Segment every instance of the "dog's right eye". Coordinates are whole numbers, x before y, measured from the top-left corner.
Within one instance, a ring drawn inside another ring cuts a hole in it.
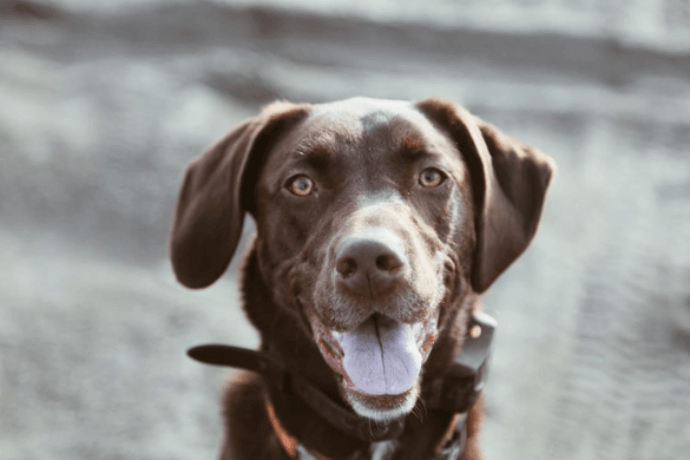
[[[438,186],[446,179],[446,175],[438,169],[432,167],[424,170],[421,174],[419,178],[419,183],[424,187],[429,188],[433,188]]]
[[[305,175],[297,175],[287,181],[286,188],[293,194],[300,197],[305,197],[309,195],[314,191],[315,185],[312,179]]]

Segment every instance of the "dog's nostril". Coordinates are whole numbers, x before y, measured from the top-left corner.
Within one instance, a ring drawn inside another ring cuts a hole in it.
[[[344,277],[348,277],[354,274],[357,270],[357,264],[354,259],[349,258],[345,258],[338,261],[336,265],[336,270]]]
[[[372,232],[345,237],[335,258],[336,283],[352,293],[364,296],[376,296],[392,289],[405,276],[402,268],[407,264],[402,244],[394,234],[384,231]]]
[[[385,255],[381,255],[377,257],[375,263],[377,268],[382,271],[392,272],[399,268],[402,264],[401,260],[393,254],[387,254]]]

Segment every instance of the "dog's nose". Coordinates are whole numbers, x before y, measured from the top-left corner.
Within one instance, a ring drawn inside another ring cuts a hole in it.
[[[403,275],[406,262],[403,244],[398,237],[386,230],[377,230],[347,237],[343,240],[336,258],[336,270],[339,274],[338,282],[352,292],[359,295],[369,295],[373,297],[384,293],[392,288]]]

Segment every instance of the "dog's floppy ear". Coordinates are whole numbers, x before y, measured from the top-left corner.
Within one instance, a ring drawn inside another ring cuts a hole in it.
[[[555,162],[543,153],[517,140],[504,135],[492,126],[475,117],[455,103],[434,98],[418,102],[417,107],[440,129],[449,134],[467,163],[473,184],[476,219],[477,244],[472,274],[472,287],[478,293],[484,292],[507,267],[523,253],[535,235],[540,221],[549,184],[556,170]]]
[[[246,182],[248,177],[256,179],[263,157],[275,142],[280,133],[301,120],[308,114],[309,105],[297,105],[285,102],[277,102],[266,107],[258,117],[250,119],[233,129],[200,156],[192,161],[187,168],[179,194],[170,236],[170,255],[174,271],[178,280],[188,288],[203,288],[213,283],[223,274],[231,260],[241,235],[244,214],[253,199],[253,185]]]

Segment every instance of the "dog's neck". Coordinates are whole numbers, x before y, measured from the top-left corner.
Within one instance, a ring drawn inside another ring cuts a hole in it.
[[[256,251],[252,249],[245,260],[244,278],[242,284],[246,312],[249,319],[262,334],[261,350],[269,353],[282,362],[290,371],[301,375],[343,407],[348,407],[340,394],[334,374],[322,357],[318,349],[296,317],[285,311],[274,302],[270,292],[260,273]],[[282,426],[307,448],[334,460],[353,458],[371,458],[356,456],[373,451],[377,446],[345,434],[325,422],[322,417],[294,395],[288,395],[267,383],[266,393]],[[452,413],[431,410],[421,407],[418,413],[413,412],[406,417],[404,430],[399,439],[385,445],[387,450],[393,444],[396,452],[404,452],[403,458],[432,458],[434,451],[448,434],[449,429],[457,421]],[[447,331],[440,336],[435,349],[443,351],[431,354],[427,366],[446,368],[461,345],[451,338],[464,336],[464,330]],[[421,395],[428,394],[438,382],[424,381]],[[465,322],[461,317],[452,323],[461,324]],[[461,313],[466,316],[468,308],[462,308]],[[434,372],[430,375],[443,375],[443,372]],[[398,458],[395,453],[391,458]],[[384,443],[378,446],[383,449]]]

